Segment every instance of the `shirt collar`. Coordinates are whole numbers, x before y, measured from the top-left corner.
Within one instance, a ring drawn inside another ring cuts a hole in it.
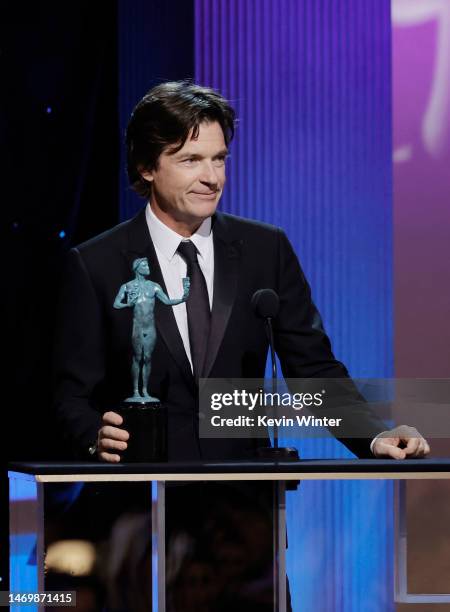
[[[148,203],[145,211],[147,223],[151,238],[155,246],[166,259],[171,261],[176,252],[181,241],[187,239],[168,227],[158,219],[151,208],[150,203]],[[209,256],[212,246],[211,217],[207,217],[202,223],[198,229],[189,239],[193,242],[202,258],[205,259]]]

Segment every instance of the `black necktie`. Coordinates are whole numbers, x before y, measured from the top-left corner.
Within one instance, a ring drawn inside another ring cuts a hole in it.
[[[187,274],[190,278],[190,289],[189,296],[186,303],[190,346],[194,377],[198,380],[202,374],[205,359],[206,349],[210,328],[210,317],[211,317],[207,287],[205,279],[198,262],[196,246],[190,241],[182,241],[178,248],[178,252],[186,262],[187,266]]]

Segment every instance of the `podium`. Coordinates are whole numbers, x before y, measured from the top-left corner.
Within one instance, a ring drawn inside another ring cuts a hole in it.
[[[247,461],[147,464],[55,463],[15,463],[10,465],[10,539],[11,543],[10,592],[46,591],[45,576],[45,504],[46,488],[57,483],[150,483],[152,499],[151,540],[152,611],[165,612],[165,583],[166,553],[165,546],[165,496],[167,483],[255,481],[267,481],[273,483],[273,542],[274,560],[273,583],[273,611],[280,612],[286,611],[286,514],[285,499],[286,483],[307,480],[367,480],[450,479],[450,459],[407,460],[403,461],[371,459],[356,460]],[[400,532],[398,539],[397,571],[396,588],[403,588],[405,583],[402,573],[406,573],[405,541]],[[43,610],[45,606],[27,606],[28,610]]]

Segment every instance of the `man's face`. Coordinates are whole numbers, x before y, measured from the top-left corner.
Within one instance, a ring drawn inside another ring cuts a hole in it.
[[[193,139],[190,135],[184,145],[176,154],[170,154],[170,148],[163,152],[159,157],[157,169],[141,173],[144,179],[152,182],[151,204],[175,222],[191,225],[199,224],[214,213],[222,193],[226,178],[225,173],[225,161],[227,150],[222,129],[219,123],[200,123],[198,137]]]

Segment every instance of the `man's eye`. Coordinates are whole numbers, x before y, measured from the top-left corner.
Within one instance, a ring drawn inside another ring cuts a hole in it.
[[[195,159],[197,158],[193,158],[193,157],[191,158],[187,158],[183,160],[182,159],[183,163],[189,164],[188,165],[193,163],[198,160]]]

